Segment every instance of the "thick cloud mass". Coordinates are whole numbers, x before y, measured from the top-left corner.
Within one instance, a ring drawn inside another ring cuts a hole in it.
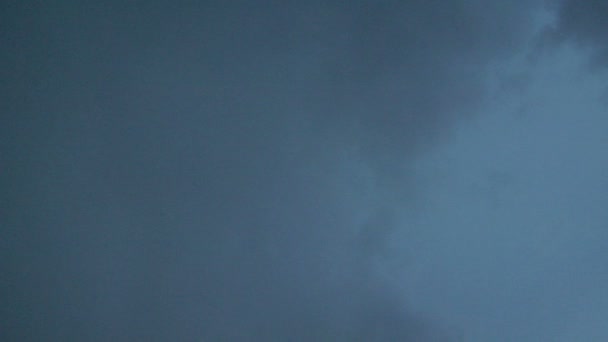
[[[572,40],[581,45],[594,51],[594,62],[599,63],[606,63],[608,60],[608,2],[600,0],[588,0],[584,1],[566,0],[560,3],[560,8],[558,12],[556,27],[553,33],[556,38]]]
[[[537,3],[528,1],[417,1],[204,1],[197,4],[110,1],[89,3],[6,1],[1,6],[1,59],[3,63],[0,140],[0,200],[0,289],[4,299],[0,312],[0,340],[165,341],[420,341],[459,340],[463,328],[453,329],[429,312],[410,306],[412,299],[392,280],[387,240],[399,225],[401,238],[408,239],[410,226],[396,224],[400,215],[415,215],[419,196],[425,189],[411,178],[411,163],[446,139],[454,125],[469,120],[487,94],[488,69],[520,52],[529,38]],[[585,19],[588,15],[606,10],[602,1],[568,2],[560,11],[558,30],[604,52],[606,21]],[[408,278],[407,265],[398,278]],[[404,259],[417,251],[403,251]]]

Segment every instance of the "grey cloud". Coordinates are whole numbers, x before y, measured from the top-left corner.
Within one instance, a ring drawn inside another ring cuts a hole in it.
[[[605,63],[608,59],[608,3],[601,0],[587,0],[583,1],[565,0],[559,4],[556,25],[550,34],[554,40],[561,41],[569,40],[593,51],[593,63]]]
[[[409,311],[405,302],[374,272],[372,260],[382,253],[384,239],[390,233],[393,202],[412,196],[416,188],[403,180],[404,163],[437,142],[452,123],[466,117],[483,94],[484,67],[515,49],[529,19],[527,2],[382,2],[257,4],[234,1],[175,8],[159,3],[119,2],[84,5],[4,3],[2,60],[11,66],[3,78],[3,165],[10,165],[1,178],[4,190],[2,236],[2,292],[10,296],[2,311],[2,333],[7,340],[197,340],[343,340],[348,341],[443,340],[442,324]]]

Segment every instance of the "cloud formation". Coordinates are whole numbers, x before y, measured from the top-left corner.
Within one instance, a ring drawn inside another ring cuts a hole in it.
[[[608,59],[608,3],[600,0],[577,1],[571,0],[565,0],[559,4],[556,26],[552,34],[557,39],[562,41],[567,40],[572,41],[581,46],[592,50],[593,62],[605,64]]]
[[[1,292],[12,294],[1,315],[5,339],[89,340],[338,341],[431,341],[456,338],[426,314],[410,311],[407,301],[378,271],[397,203],[415,202],[417,187],[408,180],[407,163],[439,142],[454,123],[469,118],[484,94],[487,67],[516,52],[530,24],[534,5],[528,1],[488,2],[464,0],[445,2],[422,1],[280,2],[223,1],[176,7],[158,2],[117,2],[81,5],[10,3],[3,5],[3,59],[11,66],[2,81],[8,124],[2,128],[4,153],[2,183],[7,192],[2,209],[7,213],[2,233],[2,269],[7,270]],[[579,32],[579,14],[563,15],[564,31]]]

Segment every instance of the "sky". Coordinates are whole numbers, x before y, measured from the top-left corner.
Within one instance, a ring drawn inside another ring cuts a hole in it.
[[[70,2],[3,1],[0,7],[0,196],[0,341],[608,341],[608,168],[608,2],[602,0],[424,1],[228,1],[187,2],[139,1]]]

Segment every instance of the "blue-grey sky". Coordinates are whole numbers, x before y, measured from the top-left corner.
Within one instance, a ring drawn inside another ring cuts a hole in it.
[[[55,2],[5,1],[0,6],[1,113],[0,136],[0,340],[15,341],[608,341],[608,229],[608,3],[600,0],[410,1],[210,1],[174,3],[158,1]]]

